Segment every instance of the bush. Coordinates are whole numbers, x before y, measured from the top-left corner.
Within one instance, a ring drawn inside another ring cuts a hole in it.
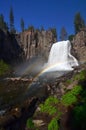
[[[81,90],[82,92],[82,87],[79,85],[78,85],[74,87],[71,91],[72,94],[76,96],[76,95],[80,94]]]
[[[66,105],[64,106],[69,106],[76,102],[77,102],[77,100],[76,96],[71,93],[71,91],[62,96],[62,104]]]
[[[42,112],[44,112],[50,114],[48,115],[52,115],[56,113],[57,111],[57,109],[53,106],[48,105],[48,106],[44,104],[42,104],[40,105],[41,111]]]
[[[48,130],[58,130],[59,128],[59,126],[57,118],[52,119],[51,121],[48,125]]]
[[[73,111],[73,117],[74,115],[73,120],[73,125],[75,129],[84,130],[86,130],[86,104],[84,104],[82,105],[76,106]]]
[[[58,99],[52,96],[50,96],[50,97],[46,99],[45,103],[46,105],[50,105],[57,104],[59,102]]]
[[[45,104],[40,104],[41,113],[42,112],[43,112],[47,113],[51,115],[55,114],[57,112],[57,108],[54,106],[58,103],[58,99],[54,97],[51,97],[51,96],[47,99],[46,100],[44,103]]]
[[[78,75],[77,73],[74,77],[74,80],[77,80],[82,81],[86,79],[86,70],[82,70]]]
[[[31,118],[29,119],[28,119],[26,124],[27,128],[34,129],[35,127],[33,122]]]
[[[1,76],[8,73],[10,69],[10,66],[3,61],[2,59],[0,62],[0,76]]]
[[[79,85],[78,85],[73,88],[73,89],[62,96],[62,103],[66,106],[72,105],[73,103],[77,102],[77,97],[76,96],[80,94],[82,90],[82,87]]]

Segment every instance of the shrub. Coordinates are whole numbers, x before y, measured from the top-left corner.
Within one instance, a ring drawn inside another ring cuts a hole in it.
[[[82,81],[86,79],[86,70],[82,70],[80,73],[80,80]]]
[[[2,60],[0,62],[0,76],[4,75],[4,74],[8,73],[8,72],[10,69],[9,65],[7,64]]]
[[[86,79],[86,70],[82,70],[78,75],[77,73],[74,77],[74,80],[77,80],[82,81]]]
[[[31,118],[29,119],[28,119],[26,124],[27,128],[33,129],[34,128],[35,128],[34,124]]]
[[[79,95],[82,90],[82,87],[79,85],[78,85],[73,88],[73,89],[62,96],[62,103],[66,106],[72,105],[73,103],[77,102],[77,97],[75,96]]]
[[[42,112],[43,112],[47,113],[51,115],[55,114],[57,111],[57,109],[53,106],[42,104],[40,105],[41,111]]]
[[[54,106],[58,103],[58,99],[54,97],[51,97],[51,96],[47,99],[46,100],[44,103],[45,104],[40,104],[41,113],[42,112],[43,112],[47,113],[51,115],[55,114],[57,112],[57,108]]]
[[[62,96],[62,102],[65,106],[69,106],[76,102],[77,100],[76,96],[74,95],[70,92],[67,93]]]
[[[48,130],[58,130],[59,128],[59,126],[57,118],[52,119],[51,121],[48,125]]]
[[[73,120],[73,124],[74,128],[82,130],[86,130],[86,104],[84,104],[82,105],[76,106],[73,111],[73,117],[74,115]]]
[[[82,87],[79,85],[75,86],[71,91],[71,92],[73,95],[77,95],[80,94],[81,90],[82,92]]]
[[[58,99],[52,96],[50,96],[50,97],[46,99],[45,104],[48,105],[57,104],[59,102]]]

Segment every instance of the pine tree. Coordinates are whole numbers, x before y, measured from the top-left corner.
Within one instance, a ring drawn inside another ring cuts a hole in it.
[[[2,13],[0,16],[0,28],[3,29],[4,21],[4,17]]]
[[[52,28],[50,29],[53,34],[54,38],[57,38],[57,33],[56,28]]]
[[[4,20],[4,17],[2,13],[0,16],[0,28],[3,29],[8,30],[8,28],[7,24]]]
[[[60,35],[60,39],[61,41],[66,40],[67,40],[67,36],[68,38],[67,33],[67,32],[65,28],[63,26],[61,29]]]
[[[13,8],[11,6],[10,11],[10,31],[11,33],[15,33],[14,24],[14,17],[13,12]]]
[[[24,30],[24,21],[22,17],[21,19],[21,27],[22,33]]]
[[[75,33],[75,34],[79,32],[81,28],[84,28],[85,27],[85,23],[84,20],[81,15],[79,11],[78,13],[75,14],[74,21]]]

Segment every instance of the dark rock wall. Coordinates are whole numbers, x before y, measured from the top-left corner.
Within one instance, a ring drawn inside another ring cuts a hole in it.
[[[0,59],[2,59],[6,62],[9,63],[13,63],[14,61],[19,62],[20,62],[23,56],[23,51],[21,47],[19,45],[16,39],[15,35],[10,34],[9,32],[0,30]]]

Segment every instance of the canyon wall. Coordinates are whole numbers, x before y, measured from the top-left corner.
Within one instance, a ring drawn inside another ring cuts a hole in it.
[[[24,52],[26,59],[27,60],[33,57],[40,56],[42,56],[46,58],[48,57],[50,49],[53,43],[56,42],[56,38],[52,32],[53,31],[48,30],[48,31],[43,30],[43,31],[34,30],[36,31],[25,31],[21,33],[20,34],[20,41],[19,43],[22,48],[24,51]]]
[[[16,63],[22,61],[22,60],[24,56],[24,52],[20,45],[18,43],[14,34],[10,34],[8,31],[4,30],[1,30],[0,28],[0,61],[1,59],[8,63],[12,63],[16,61]]]
[[[27,30],[21,33],[15,34],[10,34],[9,32],[0,29],[0,58],[9,63],[14,62],[15,64],[15,60],[17,62],[19,62],[23,60],[28,60],[34,57],[45,57],[43,58],[48,59],[49,54],[52,44],[56,42],[57,41],[56,36],[51,30],[33,30]],[[86,62],[86,29],[84,29],[82,30],[74,36],[72,43],[72,50],[73,54],[80,62],[81,63]]]
[[[4,30],[1,30],[0,28],[0,59],[2,59],[7,62],[10,63],[16,63],[14,62],[19,63],[21,61],[28,60],[34,57],[39,57],[44,56],[42,57],[47,58],[49,54],[50,48],[52,44],[52,43],[56,42],[56,38],[52,32],[53,31],[47,30],[49,31],[42,30],[44,31],[36,30],[28,30],[21,33],[14,34],[10,34],[10,33]]]
[[[73,39],[72,43],[75,55],[79,61],[81,63],[86,62],[86,29],[81,30],[79,33],[77,33]]]

